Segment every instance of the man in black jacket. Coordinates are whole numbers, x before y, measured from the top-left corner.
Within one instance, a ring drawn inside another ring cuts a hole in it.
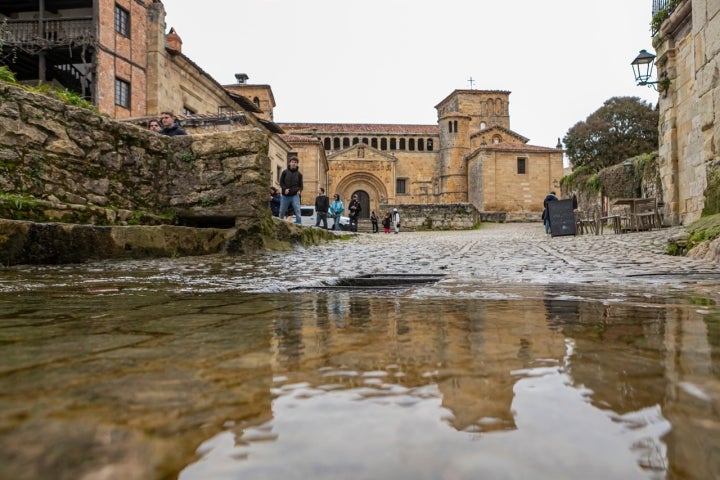
[[[320,186],[320,191],[319,195],[315,199],[316,223],[315,227],[319,227],[322,219],[323,226],[324,230],[328,228],[327,221],[327,217],[330,203],[329,198],[325,193],[325,189]]]
[[[283,171],[280,177],[281,196],[281,201],[279,215],[283,220],[289,205],[292,205],[295,215],[295,224],[301,224],[301,217],[300,198],[303,188],[303,177],[298,168],[298,156],[292,153],[289,159],[289,165],[287,169]]]
[[[175,116],[170,112],[166,111],[161,113],[160,120],[162,124],[162,128],[159,133],[169,136],[174,136],[187,135],[187,133],[181,128],[176,120]]]
[[[350,228],[352,232],[357,232],[357,226],[360,213],[362,209],[357,195],[353,195],[351,201],[348,206],[349,215],[350,223]]]

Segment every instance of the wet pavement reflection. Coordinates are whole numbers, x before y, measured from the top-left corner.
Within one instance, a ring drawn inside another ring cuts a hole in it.
[[[179,263],[168,262],[133,270],[128,263],[51,268],[27,267],[4,272],[0,298],[0,479],[162,478],[199,479],[261,478],[266,479],[478,479],[701,479],[720,478],[720,312],[712,298],[688,291],[578,284],[476,284],[471,288],[456,279],[395,291],[272,291],[264,281],[256,292],[257,266],[248,265],[244,289],[222,288],[224,274],[197,276],[198,284],[172,280]],[[225,272],[228,260],[204,259],[204,271]]]

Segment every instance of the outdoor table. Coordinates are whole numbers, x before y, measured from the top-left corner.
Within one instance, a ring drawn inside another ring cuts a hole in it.
[[[644,216],[649,218],[651,223],[648,227],[649,230],[655,223],[658,216],[657,207],[655,198],[618,198],[613,201],[613,206],[621,205],[625,205],[629,206],[629,212],[630,230],[640,231],[641,218]]]

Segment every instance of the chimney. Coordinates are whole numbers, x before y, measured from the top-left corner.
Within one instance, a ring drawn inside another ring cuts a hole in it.
[[[235,76],[236,79],[238,84],[246,84],[248,79],[249,79],[248,75],[244,73],[236,73]]]
[[[166,49],[172,54],[180,54],[182,51],[182,41],[178,34],[175,31],[172,27],[166,37]]]

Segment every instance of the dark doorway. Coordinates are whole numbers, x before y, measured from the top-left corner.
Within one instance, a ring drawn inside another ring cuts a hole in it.
[[[361,190],[357,190],[351,195],[357,195],[359,201],[361,205],[361,210],[359,218],[365,219],[369,218],[370,214],[370,207],[369,196],[366,192]]]

